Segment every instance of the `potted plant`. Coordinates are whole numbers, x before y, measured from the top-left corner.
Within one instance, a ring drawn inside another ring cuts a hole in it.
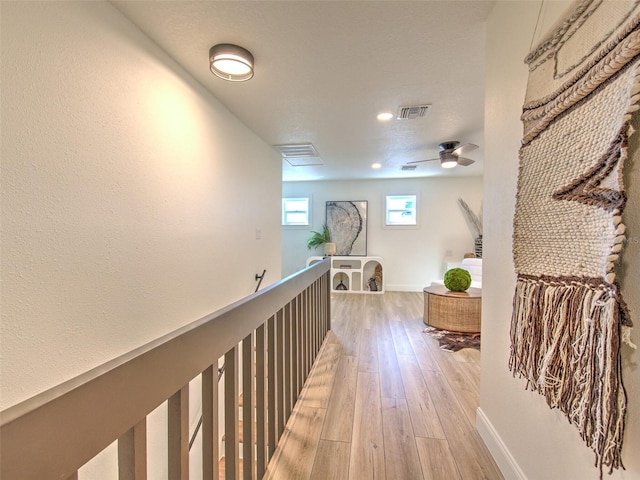
[[[311,232],[312,236],[308,239],[307,244],[308,249],[310,250],[324,244],[324,251],[325,255],[330,256],[336,254],[336,244],[331,241],[331,235],[328,227],[325,223],[322,228],[322,232],[313,231]]]

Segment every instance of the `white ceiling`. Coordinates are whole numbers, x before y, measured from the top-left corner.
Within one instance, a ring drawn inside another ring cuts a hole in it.
[[[483,157],[485,22],[494,2],[482,1],[130,1],[113,0],[114,5],[194,77],[245,124],[268,144],[313,143],[324,162],[323,166],[292,167],[283,160],[283,180],[423,177],[441,175],[482,175]],[[255,58],[255,77],[247,82],[235,83],[222,80],[209,73],[208,48],[219,43],[235,43],[251,51]],[[421,163],[414,172],[400,171],[405,162],[438,157],[438,143],[448,140],[476,143],[482,147],[467,156],[477,161],[472,166],[443,170],[437,161]],[[379,122],[375,116],[382,111],[397,112],[398,106],[428,103],[433,106],[424,119]],[[375,161],[383,165],[378,171],[370,167]]]

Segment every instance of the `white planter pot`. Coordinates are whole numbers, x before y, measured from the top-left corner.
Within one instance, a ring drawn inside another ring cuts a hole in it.
[[[330,242],[324,244],[324,254],[327,256],[332,256],[336,254],[337,248],[336,243]]]

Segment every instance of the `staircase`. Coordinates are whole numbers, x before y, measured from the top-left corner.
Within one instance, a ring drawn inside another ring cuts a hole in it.
[[[329,261],[322,261],[239,301],[8,409],[0,412],[0,478],[28,480],[77,479],[79,469],[116,440],[119,479],[147,479],[147,415],[168,400],[166,460],[154,458],[149,461],[167,461],[169,478],[189,480],[189,383],[199,375],[202,379],[201,399],[203,422],[198,434],[202,441],[202,468],[205,479],[220,475],[226,480],[262,478],[295,403],[330,325]],[[223,357],[226,366],[223,381],[224,399],[219,399],[217,359]],[[221,425],[219,418],[222,412],[226,426],[223,459],[219,453]],[[255,408],[242,408],[246,398]]]

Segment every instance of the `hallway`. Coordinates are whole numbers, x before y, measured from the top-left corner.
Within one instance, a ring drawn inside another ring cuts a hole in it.
[[[264,478],[276,480],[380,479],[393,480],[468,480],[479,479],[498,480],[503,478],[475,429],[475,412],[479,401],[480,355],[478,351],[467,349],[454,353],[439,350],[437,341],[422,332],[423,293],[409,292],[388,292],[381,295],[333,294],[332,299],[332,327]]]

